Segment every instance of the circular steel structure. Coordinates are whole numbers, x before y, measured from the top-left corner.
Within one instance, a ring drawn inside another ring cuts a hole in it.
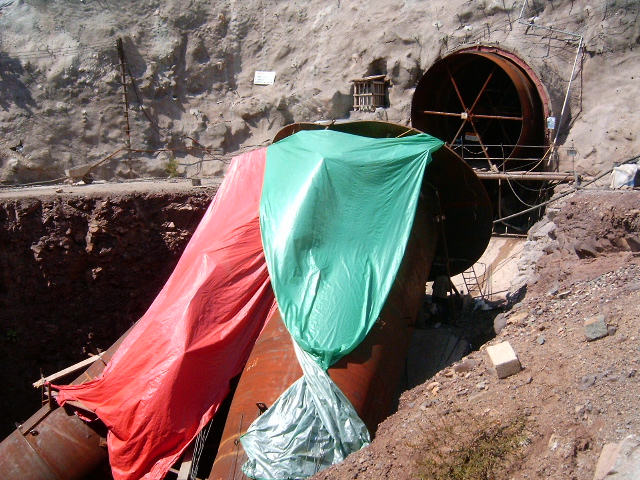
[[[473,166],[485,166],[495,171],[509,169],[530,170],[543,155],[547,141],[544,118],[549,114],[548,99],[544,88],[532,70],[511,53],[499,49],[486,47],[474,47],[456,52],[436,62],[423,76],[416,89],[413,99],[411,117],[413,127],[444,140],[448,146]]]

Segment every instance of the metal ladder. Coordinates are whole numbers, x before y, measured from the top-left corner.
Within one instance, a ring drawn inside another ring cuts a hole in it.
[[[487,265],[482,263],[477,263],[462,273],[462,277],[466,287],[468,294],[475,298],[480,298],[489,301],[492,295],[491,280],[491,266],[487,267]],[[484,271],[479,276],[475,266],[482,266]],[[479,295],[473,295],[473,292],[477,292]]]

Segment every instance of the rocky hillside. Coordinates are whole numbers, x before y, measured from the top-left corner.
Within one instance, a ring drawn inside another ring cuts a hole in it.
[[[517,54],[537,73],[547,89],[555,116],[559,117],[570,81],[566,118],[561,127],[559,142],[577,147],[576,168],[591,176],[639,151],[638,123],[640,68],[636,50],[640,41],[639,3],[634,0],[527,0],[525,4],[509,0],[387,1],[322,0],[313,2],[262,0],[175,1],[15,0],[0,4],[0,183],[15,184],[63,178],[68,168],[100,163],[93,171],[97,178],[109,179],[138,176],[215,175],[223,172],[229,156],[269,142],[282,126],[292,122],[369,117],[409,124],[412,95],[420,78],[436,59],[467,45],[495,45]],[[390,79],[389,106],[370,113],[352,113],[352,78],[384,73]],[[129,106],[132,158],[127,157],[120,61],[115,42],[122,38]],[[275,71],[274,85],[253,85],[255,71]],[[561,169],[572,169],[574,160],[561,150]]]

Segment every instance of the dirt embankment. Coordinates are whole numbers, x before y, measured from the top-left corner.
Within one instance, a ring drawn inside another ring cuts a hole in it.
[[[399,410],[379,427],[378,436],[370,446],[346,459],[343,463],[318,474],[317,479],[356,479],[403,480],[409,478],[442,479],[537,479],[542,478],[593,479],[596,465],[605,445],[620,442],[640,431],[640,357],[638,347],[640,336],[640,246],[637,242],[640,231],[640,191],[579,192],[556,203],[538,229],[542,234],[529,237],[542,252],[522,298],[504,310],[493,311],[498,337],[402,396]],[[518,374],[500,380],[486,350],[486,345],[509,341],[524,368]],[[606,337],[593,341],[586,341],[585,321],[603,315],[608,328]],[[618,475],[610,478],[638,478]],[[482,312],[471,312],[469,318]]]
[[[39,394],[29,385],[43,375],[49,375],[109,346],[144,313],[168,278],[215,192],[215,188],[187,192],[132,194],[96,196],[50,196],[0,202],[0,365],[0,383],[5,388],[0,403],[0,437],[4,438],[15,427],[13,422],[22,422],[39,407]]]

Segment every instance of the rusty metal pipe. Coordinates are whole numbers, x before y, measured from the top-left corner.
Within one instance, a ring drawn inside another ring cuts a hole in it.
[[[522,121],[523,117],[504,116],[490,115],[476,114],[464,112],[460,113],[445,112],[433,111],[426,111],[426,110],[421,113],[436,115],[450,116],[455,117],[459,117],[463,119],[469,117],[481,118],[488,119],[494,119],[515,120]]]
[[[520,147],[526,145],[543,146],[546,141],[544,123],[545,109],[542,100],[544,92],[539,92],[539,82],[531,78],[532,72],[526,71],[507,52],[503,53],[497,49],[470,48],[452,54],[435,63],[423,76],[417,87],[413,98],[411,118],[413,127],[442,139],[453,146],[466,128],[477,132],[480,146],[495,145],[516,145],[506,150],[505,157],[537,156],[532,148]],[[483,150],[482,157],[499,157],[498,153],[487,147],[488,153]],[[483,125],[469,125],[474,120]]]
[[[468,115],[473,118],[489,119],[506,120],[523,121],[523,117],[505,116],[493,115],[473,114]]]
[[[438,190],[447,220],[444,225],[448,244],[444,250],[438,242],[431,188],[424,188],[405,257],[396,281],[378,321],[369,335],[362,344],[330,369],[330,375],[350,399],[371,431],[375,431],[379,422],[389,413],[389,401],[394,397],[399,372],[403,365],[408,335],[421,301],[427,276],[450,270],[459,273],[475,262],[485,248],[491,233],[491,211],[486,193],[470,168],[445,147],[434,153],[434,161],[428,166],[425,176]],[[103,437],[102,423],[87,424],[63,408],[50,409],[48,405],[43,408],[0,444],[0,480],[77,480],[88,478],[94,480],[111,479]],[[244,373],[234,401],[245,406],[228,417],[217,464],[228,463],[223,478],[232,478],[239,472],[242,461],[240,447],[235,441],[259,413],[264,403],[268,407],[301,373],[287,333],[276,313],[258,340]],[[396,137],[419,133],[406,127],[378,122],[359,122],[350,126],[336,125],[335,129],[374,137]],[[126,332],[107,352],[73,383],[81,383],[91,380],[99,375],[129,332]],[[292,133],[305,127],[297,125],[287,130]],[[323,125],[309,128],[328,128]]]
[[[421,199],[406,253],[396,280],[379,318],[369,334],[360,345],[328,370],[329,375],[351,402],[371,433],[375,433],[379,423],[389,415],[399,385],[414,321],[420,308],[430,267],[435,251],[438,235],[434,194],[427,191],[425,196]],[[257,403],[264,403],[267,407],[272,405],[280,395],[303,374],[296,358],[291,337],[283,323],[279,312],[275,312],[257,341],[242,375],[232,402],[216,459],[208,478],[212,480],[237,480],[246,478],[240,467],[247,460],[238,437],[246,432],[251,423],[261,414]]]
[[[421,112],[425,114],[439,115],[457,117],[465,119],[465,112],[459,113],[449,112],[433,111],[425,110]]]
[[[557,173],[549,172],[551,173],[539,172],[515,172],[505,173],[483,172],[477,172],[478,177],[482,180],[509,180],[532,181],[549,181],[570,182],[575,181],[575,175],[572,173]]]
[[[80,480],[90,478],[94,480],[111,479],[107,450],[104,441],[106,429],[100,421],[88,423],[82,420],[70,410],[47,404],[43,407],[11,434],[0,445],[0,480]],[[99,375],[129,332],[129,330],[103,354],[100,361],[95,362],[71,384],[79,384],[91,380]]]

